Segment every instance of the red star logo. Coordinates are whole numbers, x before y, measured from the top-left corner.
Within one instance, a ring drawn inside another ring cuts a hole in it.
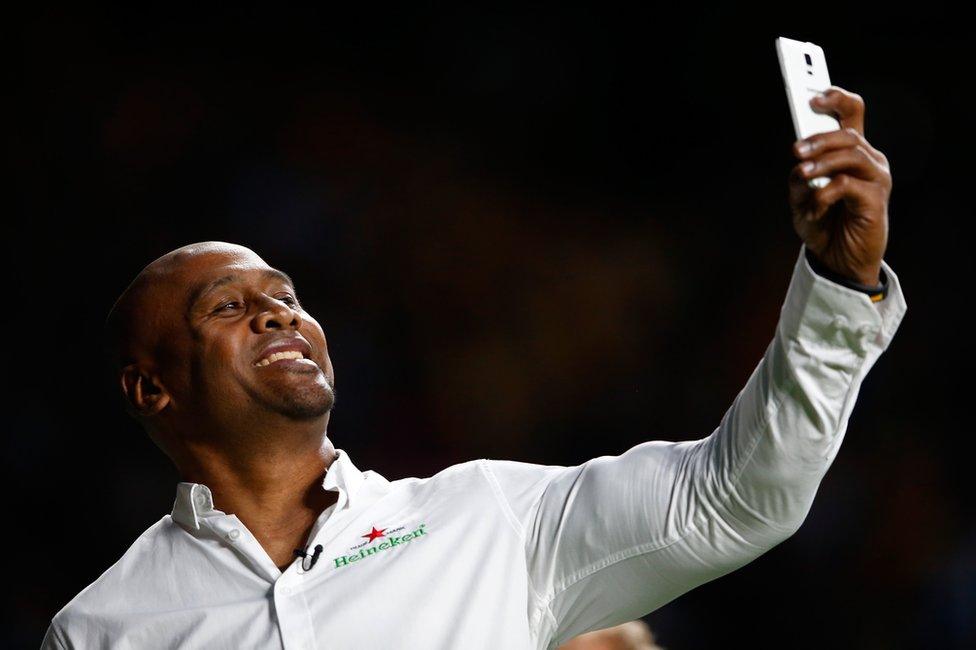
[[[362,537],[368,537],[370,542],[374,541],[376,538],[380,537],[385,536],[384,533],[385,529],[377,530],[373,525],[371,532]]]

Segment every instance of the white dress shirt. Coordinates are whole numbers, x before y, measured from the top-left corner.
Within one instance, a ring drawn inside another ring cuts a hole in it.
[[[321,513],[309,535],[308,548],[324,547],[316,564],[306,572],[298,558],[282,573],[238,517],[215,509],[210,490],[203,484],[179,483],[173,510],[145,531],[119,560],[54,616],[42,648],[241,648],[330,649],[417,648],[552,649],[575,635],[641,617],[693,588],[744,565],[791,536],[804,521],[820,483],[839,450],[862,381],[895,334],[907,308],[896,274],[883,262],[891,286],[881,302],[813,273],[801,247],[774,335],[761,360],[713,433],[697,441],[647,441],[618,456],[603,455],[571,468],[483,458],[451,466],[431,477],[388,480],[374,471],[360,471],[342,449],[324,477],[323,489],[338,492],[338,502]]]

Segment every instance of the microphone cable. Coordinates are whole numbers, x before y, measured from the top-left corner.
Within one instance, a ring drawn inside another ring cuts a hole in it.
[[[296,556],[302,558],[302,567],[304,571],[309,571],[316,563],[323,549],[322,544],[316,545],[313,555],[300,549],[295,549],[294,552]],[[305,566],[305,560],[311,555],[311,561],[309,565]]]

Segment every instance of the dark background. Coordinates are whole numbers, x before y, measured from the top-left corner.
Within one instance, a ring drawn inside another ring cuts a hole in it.
[[[113,301],[145,263],[185,243],[213,239],[242,243],[295,278],[300,296],[327,334],[339,396],[328,434],[360,466],[393,478],[428,475],[479,456],[570,466],[653,439],[688,440],[712,433],[771,339],[800,244],[790,222],[786,189],[794,137],[774,48],[775,36],[815,41],[826,50],[832,82],[865,97],[867,139],[890,158],[893,180],[887,261],[899,275],[909,308],[901,329],[862,387],[842,449],[797,535],[735,573],[700,587],[645,617],[667,648],[958,648],[974,641],[976,540],[966,454],[971,400],[962,380],[971,355],[969,222],[972,143],[967,93],[973,56],[954,18],[930,3],[899,13],[861,6],[774,14],[693,6],[682,14],[597,5],[587,9],[537,6],[511,11],[428,7],[340,15],[335,9],[238,9],[201,16],[198,9],[82,11],[50,9],[16,19],[14,118],[8,125],[19,208],[9,233],[8,372],[12,415],[4,452],[10,579],[1,640],[5,647],[37,647],[52,615],[120,557],[140,533],[171,510],[178,476],[100,379],[99,330]]]

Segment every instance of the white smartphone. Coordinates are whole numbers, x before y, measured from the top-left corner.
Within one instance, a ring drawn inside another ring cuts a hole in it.
[[[797,140],[803,139],[815,134],[839,130],[841,126],[837,119],[830,115],[815,112],[809,102],[816,95],[828,89],[831,85],[823,49],[814,43],[799,41],[779,36],[776,40],[776,48]],[[830,177],[817,177],[807,181],[810,188],[822,188],[830,182]]]

